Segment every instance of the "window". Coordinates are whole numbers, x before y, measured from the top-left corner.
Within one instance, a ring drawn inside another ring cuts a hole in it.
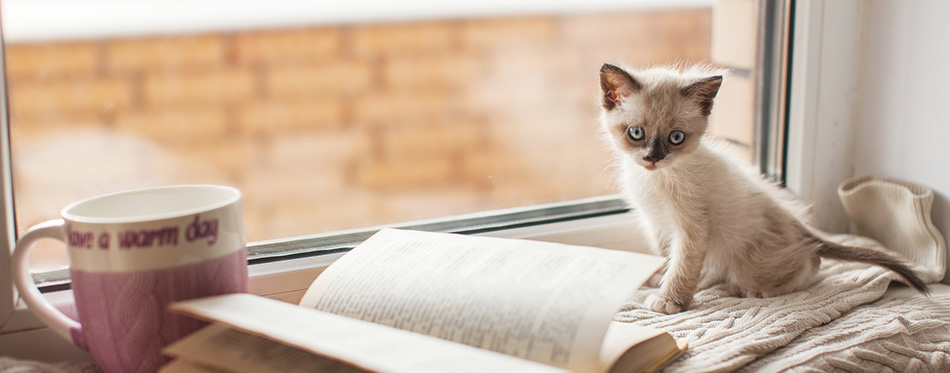
[[[365,227],[382,224],[413,225],[424,229],[475,232],[515,227],[495,234],[541,236],[578,245],[604,239],[604,230],[587,230],[582,237],[559,229],[569,219],[598,223],[629,215],[614,193],[607,154],[597,139],[597,70],[602,62],[641,64],[709,61],[734,70],[722,89],[712,121],[713,135],[730,140],[749,161],[781,180],[784,167],[784,104],[789,4],[743,0],[613,1],[483,4],[424,4],[414,7],[348,2],[335,9],[300,1],[297,7],[240,8],[255,3],[214,0],[185,5],[184,1],[164,1],[142,12],[138,5],[115,1],[7,0],[1,3],[6,71],[0,78],[9,91],[9,134],[0,130],[0,209],[5,215],[0,237],[8,245],[30,225],[54,217],[66,203],[103,192],[159,184],[208,182],[235,185],[244,191],[247,228],[255,262],[275,261],[253,269],[308,260],[324,265],[338,255],[313,256],[314,251],[337,253],[369,234]],[[68,283],[62,248],[52,243],[34,249],[34,278],[55,298]],[[15,318],[10,280],[0,282],[0,346],[5,332],[42,326]],[[9,278],[9,256],[0,255],[0,278]],[[305,287],[314,275],[308,271],[299,284]]]
[[[440,14],[386,16],[384,8],[376,18],[328,20],[277,12],[272,15],[275,24],[262,24],[200,8],[189,10],[201,19],[217,19],[220,24],[167,24],[156,20],[176,17],[149,17],[131,26],[92,19],[46,30],[25,19],[41,2],[4,2],[14,188],[18,231],[53,217],[69,202],[110,191],[161,184],[216,183],[238,186],[245,194],[245,219],[250,242],[591,198],[614,193],[608,155],[597,134],[597,70],[604,61],[638,65],[713,61],[733,68],[735,75],[726,82],[713,125],[716,134],[733,140],[751,161],[754,28],[751,1],[718,2],[717,6],[746,7],[717,12],[709,1],[669,5],[594,5],[573,12],[558,8],[474,13],[444,8]],[[63,268],[66,263],[56,242],[34,249],[33,263],[39,273]],[[143,12],[131,6],[111,5],[86,12],[123,14],[132,19]],[[747,26],[748,30],[714,29],[714,17],[724,16]],[[713,32],[733,32],[729,45],[712,46]],[[175,2],[147,12],[175,11]],[[266,10],[247,8],[247,15]],[[83,12],[66,6],[61,12]]]
[[[54,10],[40,1],[3,2],[16,225],[18,233],[39,222],[53,218],[68,202],[111,191],[162,184],[217,183],[236,186],[244,192],[247,233],[259,259],[311,251],[317,246],[336,247],[365,237],[364,227],[415,222],[428,229],[474,231],[529,221],[596,216],[625,209],[613,196],[609,156],[597,136],[597,70],[604,61],[635,65],[711,62],[734,70],[722,89],[712,121],[713,134],[732,141],[750,162],[762,160],[763,138],[755,123],[756,80],[773,61],[758,60],[756,10],[750,0],[570,4],[538,6],[429,6],[410,11],[383,8],[375,12],[317,8],[302,1],[297,9],[249,8],[262,5],[229,4],[235,14],[219,13],[220,3],[188,7],[193,17],[157,16],[161,12],[175,13],[184,2],[169,2],[145,12],[135,6],[103,1],[99,8],[64,4]],[[64,250],[53,242],[33,250],[38,281],[66,282]]]

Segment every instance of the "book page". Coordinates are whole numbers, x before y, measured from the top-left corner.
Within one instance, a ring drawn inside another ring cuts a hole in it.
[[[339,259],[319,276],[301,300],[302,306],[424,334],[576,371],[597,371],[601,343],[610,321],[619,308],[664,262],[663,258],[635,253],[534,241],[384,229]]]
[[[320,367],[333,366],[348,367],[345,371],[359,370],[394,372],[491,372],[564,373],[565,370],[419,334],[331,314],[249,294],[231,294],[221,296],[177,302],[170,306],[171,311],[214,322],[267,339],[244,338],[239,334],[221,332],[220,326],[204,329],[167,347],[166,352],[181,359],[209,365],[209,360],[230,360],[250,372],[269,371],[305,371],[310,372],[329,371]],[[329,359],[324,360],[301,354],[301,350],[348,363],[342,366]],[[275,341],[300,350],[283,348],[268,341]],[[281,368],[274,370],[265,368],[276,364]]]
[[[158,373],[221,373],[221,370],[216,370],[198,365],[192,363],[184,360],[173,360],[173,361],[161,367],[158,371]]]
[[[318,355],[259,336],[217,324],[212,324],[176,342],[164,349],[162,353],[177,359],[174,364],[170,364],[161,370],[171,372],[194,371],[202,369],[209,371],[246,372],[250,373],[263,372],[301,373],[321,372],[358,373],[368,371],[346,363]]]
[[[671,335],[659,329],[647,327],[625,322],[612,321],[605,336],[601,353],[601,371],[607,372],[650,371],[656,371],[686,348],[685,344],[678,343]]]

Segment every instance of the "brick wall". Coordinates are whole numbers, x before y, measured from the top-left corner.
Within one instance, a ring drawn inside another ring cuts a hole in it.
[[[244,191],[247,238],[256,240],[593,196],[614,193],[607,151],[597,138],[598,68],[605,61],[639,64],[709,61],[711,12],[707,9],[605,14],[454,20],[391,24],[355,25],[123,39],[8,45],[7,70],[9,79],[17,213],[20,229],[52,217],[69,201],[109,191],[159,184],[208,182],[234,185]]]

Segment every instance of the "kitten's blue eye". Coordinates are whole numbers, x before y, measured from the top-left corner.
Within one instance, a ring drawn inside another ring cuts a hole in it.
[[[677,130],[676,131],[672,131],[669,136],[669,140],[671,144],[678,145],[682,143],[684,141],[686,136],[684,132]]]
[[[627,131],[627,135],[632,139],[638,141],[643,139],[644,137],[644,132],[642,128],[637,126],[638,127],[628,127]]]

